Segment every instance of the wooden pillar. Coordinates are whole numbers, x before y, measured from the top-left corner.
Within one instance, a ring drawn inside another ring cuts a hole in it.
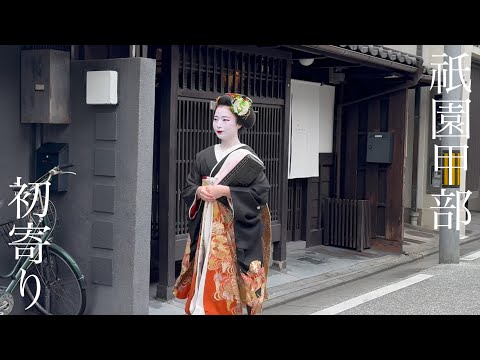
[[[407,89],[391,94],[389,104],[389,130],[393,135],[393,160],[387,171],[387,195],[386,218],[385,231],[386,245],[390,251],[401,253],[402,249],[404,220],[403,203],[403,195],[405,156],[405,131],[407,111]]]
[[[284,269],[286,266],[286,253],[287,231],[288,192],[288,152],[291,103],[291,61],[287,60],[285,77],[286,81],[285,94],[284,121],[283,128],[282,144],[280,180],[280,212],[279,217],[281,225],[281,234],[280,241],[274,243],[273,256],[273,266],[278,269]]]
[[[344,191],[343,189],[344,198],[349,199],[356,199],[357,179],[358,137],[359,108],[357,104],[348,107],[343,110],[343,114],[345,115],[346,136],[343,140],[345,143],[345,151],[344,172],[345,176],[344,181]]]
[[[320,181],[320,177],[306,178],[306,187],[303,194],[304,196],[303,202],[306,206],[303,237],[306,242],[306,248],[322,244],[321,222],[320,221],[321,214]]]
[[[378,202],[379,180],[378,170],[379,166],[377,163],[367,163],[366,172],[366,190],[365,188],[366,199],[369,201],[371,218],[371,237],[376,239],[377,231],[377,210]],[[380,132],[380,101],[377,97],[377,99],[370,101],[368,107],[368,132]]]
[[[335,174],[333,175],[335,190],[335,196],[338,200],[341,195],[341,182],[340,180],[342,175],[341,171],[342,147],[342,139],[343,115],[342,110],[343,108],[341,104],[343,102],[344,94],[344,84],[342,83],[338,86],[336,86],[335,93],[335,105],[336,103],[335,112],[335,134],[334,138]]]
[[[177,120],[178,86],[178,75],[179,55],[178,46],[173,45],[166,48],[162,55],[162,62],[166,71],[162,72],[160,86],[157,90],[156,100],[160,103],[160,126],[158,126],[159,145],[157,147],[159,162],[159,220],[159,281],[157,287],[157,298],[168,300],[173,297],[172,291],[175,280],[175,235],[176,205],[176,192]]]

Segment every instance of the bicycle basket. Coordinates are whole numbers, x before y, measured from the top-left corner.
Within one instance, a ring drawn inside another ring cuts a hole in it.
[[[11,230],[12,230],[15,223],[15,221],[13,220],[0,225],[0,237],[8,244],[14,241],[20,240],[22,238],[21,237],[14,234],[13,233],[11,237],[9,234]]]
[[[32,214],[37,213],[42,213],[43,210],[39,204],[36,204],[33,208],[29,214],[23,218],[9,221],[0,225],[0,237],[8,244],[14,241],[22,239],[22,236],[13,234],[10,237],[9,233],[13,228],[14,224],[16,228],[21,227],[28,227],[28,222],[32,222],[32,227],[35,228],[39,227],[42,228],[45,224],[40,217]],[[49,201],[49,206],[48,206],[46,214],[44,218],[48,218],[48,223],[50,228],[50,232],[53,231],[57,223],[57,212],[53,202]]]

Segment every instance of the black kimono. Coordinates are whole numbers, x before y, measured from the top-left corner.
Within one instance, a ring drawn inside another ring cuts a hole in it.
[[[198,187],[202,184],[202,178],[216,175],[222,166],[223,161],[215,168],[217,161],[214,145],[197,154],[194,164],[187,178],[187,184],[183,191],[183,197],[189,209],[189,220],[188,225],[189,239],[182,264],[182,270],[174,289],[174,294],[180,298],[188,298],[185,311],[190,314],[194,307],[189,305],[200,296],[203,300],[197,313],[214,314],[241,314],[245,308],[252,314],[261,311],[261,305],[266,296],[266,280],[268,271],[271,241],[271,231],[270,216],[267,203],[270,186],[264,172],[260,173],[254,181],[247,187],[230,186],[231,202],[225,196],[216,200],[208,210],[208,214],[204,214],[206,203],[195,195]],[[247,150],[256,155],[250,147],[242,144],[235,148]],[[200,266],[204,267],[198,272]],[[205,278],[200,278],[203,273]],[[202,249],[200,255],[198,249]]]

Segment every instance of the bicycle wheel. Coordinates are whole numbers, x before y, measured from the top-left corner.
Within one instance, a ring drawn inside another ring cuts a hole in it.
[[[40,286],[40,294],[35,305],[44,315],[82,315],[85,309],[86,303],[86,291],[82,286],[80,280],[83,276],[76,265],[72,264],[72,260],[62,251],[52,247],[47,250],[42,258],[42,263],[38,264],[32,263],[26,275],[34,274],[39,278]],[[30,278],[26,285],[26,291],[32,302],[35,297],[36,291],[36,282]]]

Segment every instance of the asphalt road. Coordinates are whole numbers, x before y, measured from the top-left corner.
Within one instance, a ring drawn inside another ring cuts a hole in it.
[[[461,260],[459,264],[439,264],[439,257],[438,253],[417,261],[410,263],[349,283],[330,289],[284,304],[264,310],[263,315],[395,315],[406,314],[410,315],[455,314],[475,315],[480,313],[480,240],[461,246],[460,251]],[[471,259],[465,258],[468,254],[472,254]]]

